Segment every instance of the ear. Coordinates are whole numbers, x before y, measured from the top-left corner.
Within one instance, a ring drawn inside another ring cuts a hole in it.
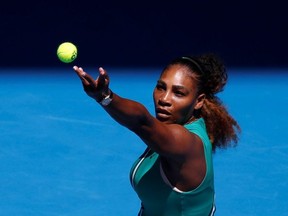
[[[194,107],[195,110],[200,110],[198,109],[202,108],[204,101],[206,97],[204,93],[202,94],[200,94],[197,99],[196,102],[195,106]]]

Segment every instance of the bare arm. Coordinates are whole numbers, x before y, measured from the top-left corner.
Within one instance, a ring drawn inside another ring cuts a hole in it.
[[[128,99],[123,98],[114,93],[112,102],[107,106],[102,106],[110,116],[120,124],[126,127],[135,133],[151,148],[161,154],[170,157],[178,158],[178,157],[182,158],[188,152],[191,152],[187,150],[192,147],[190,143],[194,143],[196,138],[181,125],[171,124],[165,124],[154,118],[142,104]],[[99,68],[99,77],[95,80],[88,74],[81,69],[83,68],[74,67],[74,69],[81,80],[86,94],[99,102],[104,96],[110,94],[109,83],[109,76],[103,68]]]

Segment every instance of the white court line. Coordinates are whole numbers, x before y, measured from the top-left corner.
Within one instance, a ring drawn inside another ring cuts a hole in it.
[[[54,116],[40,116],[43,118],[50,120],[60,121],[64,122],[73,123],[78,123],[82,124],[91,125],[101,126],[105,125],[105,127],[110,126],[112,129],[112,126],[102,123],[93,122],[91,121],[87,121],[76,119],[66,118]]]

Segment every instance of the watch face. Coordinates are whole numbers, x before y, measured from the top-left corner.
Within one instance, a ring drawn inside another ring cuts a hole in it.
[[[104,106],[108,106],[106,105],[110,104],[111,100],[112,102],[113,94],[113,93],[110,89],[110,94],[106,96],[106,97],[101,100],[103,101],[100,101],[100,104]]]
[[[101,102],[101,103],[103,106],[107,106],[109,104],[111,104],[109,103],[113,100],[109,97],[108,98],[104,98]]]

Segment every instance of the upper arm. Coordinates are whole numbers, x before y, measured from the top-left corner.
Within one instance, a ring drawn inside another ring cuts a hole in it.
[[[196,139],[196,135],[188,131],[184,126],[176,124],[166,124],[158,120],[148,112],[148,111],[142,104],[126,99],[121,98],[115,94],[112,103],[108,105],[105,109],[117,122],[126,127],[132,131],[140,137],[147,145],[149,147],[161,155],[168,157],[175,158],[180,158],[182,159],[190,153],[189,149],[193,148],[193,144],[199,139]]]
[[[184,126],[176,124],[166,124],[162,122],[151,116],[147,117],[146,121],[141,124],[139,128],[135,129],[134,132],[152,149],[161,155],[177,159],[182,159],[186,157],[190,153],[191,148],[193,148],[193,144],[197,141],[196,135],[188,131]]]

